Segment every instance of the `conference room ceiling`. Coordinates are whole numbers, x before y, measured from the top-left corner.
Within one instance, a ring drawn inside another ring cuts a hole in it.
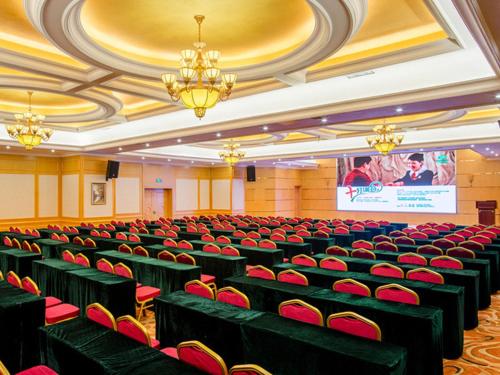
[[[45,124],[57,130],[45,148],[71,152],[95,152],[108,155],[122,152],[141,153],[149,143],[147,151],[161,157],[164,147],[181,145],[202,151],[220,149],[226,139],[236,139],[245,147],[308,143],[314,153],[313,141],[355,138],[368,134],[374,125],[384,120],[393,122],[406,132],[492,121],[499,118],[495,95],[500,89],[497,77],[482,55],[478,45],[451,3],[437,0],[354,0],[347,4],[341,1],[269,0],[242,1],[226,0],[180,2],[173,0],[76,0],[3,0],[0,5],[0,118],[3,124],[12,124],[14,114],[25,110],[28,90],[34,90],[33,109],[46,116]],[[190,46],[197,37],[194,13],[207,15],[202,35],[209,47],[221,50],[221,68],[238,73],[239,79],[231,99],[208,111],[202,122],[177,103],[172,103],[160,79],[160,73],[177,70],[179,51]],[[435,106],[412,108],[412,103],[458,95],[477,95],[459,107],[451,102]],[[335,117],[366,110],[372,114],[343,122]],[[321,34],[328,34],[331,23],[338,26],[328,41],[316,42]],[[16,147],[1,126],[0,144]],[[419,76],[424,68],[435,67],[435,75]],[[449,78],[437,70],[450,63]],[[469,71],[462,69],[473,58],[476,65]],[[462,85],[462,90],[452,91],[455,85]],[[397,78],[402,73],[409,82]],[[403,112],[394,112],[401,105]]]

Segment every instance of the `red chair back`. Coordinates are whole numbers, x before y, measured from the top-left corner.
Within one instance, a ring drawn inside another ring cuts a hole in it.
[[[327,327],[334,330],[376,341],[381,341],[381,331],[378,325],[372,321],[353,312],[342,312],[340,313],[332,314],[327,319]]]
[[[164,260],[167,261],[176,262],[176,256],[170,252],[166,250],[164,250],[159,253],[158,254],[158,259]]]
[[[189,242],[184,240],[180,240],[182,241],[179,241],[177,247],[180,249],[189,250],[193,250],[193,245]]]
[[[397,245],[391,242],[385,241],[381,242],[377,242],[375,245],[375,249],[378,250],[392,251],[396,252],[399,250]]]
[[[151,346],[151,340],[144,326],[138,321],[134,318],[129,315],[126,315],[121,317],[116,320],[117,331],[122,334],[146,345]]]
[[[444,284],[444,279],[442,275],[434,271],[430,270],[426,268],[417,268],[407,272],[407,279],[420,281],[438,284]]]
[[[415,245],[415,243],[414,239],[411,238],[406,236],[402,236],[400,237],[396,237],[393,242],[396,244],[402,244],[411,245]]]
[[[441,249],[446,249],[450,248],[455,247],[455,243],[449,240],[442,238],[441,239],[437,239],[433,241],[432,240],[432,245],[437,247]]]
[[[352,248],[357,249],[362,249],[373,250],[374,248],[373,244],[367,241],[363,240],[357,240],[352,243]]]
[[[197,295],[201,297],[206,298],[213,300],[214,299],[214,295],[212,289],[207,285],[198,280],[193,280],[191,281],[186,283],[184,289],[186,293]]]
[[[298,299],[281,302],[279,308],[279,315],[290,319],[297,320],[302,322],[320,326],[323,326],[323,317],[321,313],[317,308]]]
[[[89,259],[83,254],[79,253],[75,256],[75,263],[82,266],[89,268],[91,267]]]
[[[325,250],[325,253],[329,255],[340,256],[349,256],[349,252],[345,249],[339,246],[334,245],[329,247]]]
[[[489,238],[483,235],[478,235],[480,234],[469,237],[469,240],[472,241],[477,242],[481,244],[491,244],[492,242],[491,238]]]
[[[240,243],[242,246],[257,247],[258,245],[256,241],[254,239],[250,238],[243,238]]]
[[[388,263],[378,263],[380,264],[373,265],[370,270],[370,273],[373,275],[387,277],[395,278],[404,279],[404,273],[402,269],[398,267]]]
[[[127,236],[126,234],[122,232],[118,232],[117,234],[116,232],[115,238],[119,240],[125,240],[125,241],[127,240]]]
[[[343,261],[335,257],[332,256],[321,259],[319,267],[321,268],[333,270],[340,271],[345,271],[349,270],[347,264]]]
[[[391,237],[383,235],[377,235],[372,238],[372,241],[376,243],[383,242],[387,242],[392,243],[392,241]]]
[[[411,253],[406,253],[399,255],[397,259],[398,263],[411,264],[415,265],[426,266],[427,264],[427,259],[419,254],[413,253],[409,252]]]
[[[308,281],[307,277],[296,271],[290,269],[290,270],[281,271],[277,276],[277,281],[293,284],[306,286],[308,285]]]
[[[304,243],[304,239],[301,237],[297,235],[291,235],[287,237],[287,242],[300,243]]]
[[[375,295],[377,299],[388,301],[398,302],[410,304],[419,305],[420,301],[418,294],[411,290],[397,284],[389,284],[378,287],[375,292]]]
[[[232,287],[227,287],[217,290],[217,301],[229,304],[246,309],[250,309],[250,302],[247,296],[243,293]]]
[[[443,238],[453,242],[455,243],[459,243],[465,241],[465,237],[462,236],[458,234],[454,233],[453,234],[449,234],[444,236]]]
[[[235,237],[244,238],[246,237],[246,233],[244,231],[240,230],[235,230],[237,231],[234,231],[232,235]]]
[[[417,252],[418,254],[435,255],[440,256],[438,255],[443,255],[443,251],[439,248],[435,246],[431,245],[422,245],[417,248]]]
[[[113,274],[114,272],[113,265],[106,259],[102,258],[98,260],[97,259],[96,265],[97,269],[104,272],[111,273]]]
[[[216,238],[216,242],[222,244],[231,244],[231,240],[228,237],[224,236],[219,236]]]
[[[247,270],[247,277],[259,278],[262,279],[270,280],[274,280],[277,278],[276,277],[273,271],[265,267],[258,265],[251,267]]]
[[[75,263],[75,258],[73,254],[68,250],[64,250],[62,253],[62,259],[67,262],[71,263]]]
[[[336,227],[334,230],[334,234],[349,234],[349,229],[342,227]]]
[[[110,233],[106,231],[102,231],[100,234],[101,238],[112,238],[111,234]]]
[[[351,256],[356,258],[369,259],[375,260],[376,259],[376,255],[372,251],[361,248],[357,249],[355,249],[355,250],[351,252]]]
[[[17,274],[13,271],[9,271],[6,276],[6,281],[13,286],[18,288],[22,288],[22,284],[21,280]]]
[[[163,242],[163,245],[169,247],[178,247],[178,245],[176,241],[174,239],[170,238],[166,238]]]
[[[475,259],[475,255],[474,251],[461,247],[453,247],[455,248],[448,249],[446,253],[446,255],[451,257],[462,258]]]
[[[246,234],[246,237],[254,239],[261,239],[262,237],[260,233],[253,231],[251,231]]]
[[[359,282],[352,279],[344,279],[336,281],[331,288],[336,292],[352,294],[368,297],[372,296],[369,288],[365,285]]]
[[[470,250],[476,251],[480,251],[484,250],[484,244],[479,243],[479,242],[468,240],[460,243],[459,244],[460,247],[463,247]]]
[[[232,246],[226,246],[221,249],[221,253],[222,255],[231,256],[240,256],[240,254],[238,250]]]
[[[110,329],[117,330],[117,327],[115,319],[111,312],[110,312],[104,307],[98,303],[94,303],[87,306],[86,311],[86,315],[88,319],[93,321]]]
[[[198,369],[202,372],[212,375],[227,375],[228,373],[226,364],[218,354],[198,341],[189,341],[181,343],[177,346],[177,352],[180,361],[185,363]]]
[[[439,257],[432,258],[430,261],[430,266],[442,268],[461,269],[463,269],[463,265],[461,261],[457,259],[453,258],[449,256],[437,256]]]
[[[259,240],[258,247],[263,248],[272,249],[276,249],[277,247],[276,243],[270,240],[265,239],[260,241]]]
[[[201,239],[202,241],[209,242],[215,242],[215,237],[210,234],[202,234]]]
[[[133,250],[133,254],[140,256],[147,257],[149,257],[149,253],[144,247],[140,246],[136,246]]]
[[[210,244],[205,244],[203,247],[203,251],[212,253],[219,254],[221,253],[221,251],[220,247],[215,244],[209,243]]]
[[[315,259],[303,254],[300,254],[293,257],[292,258],[291,263],[294,264],[302,266],[311,267],[317,267],[317,262]]]
[[[410,233],[410,238],[415,239],[428,239],[428,235],[426,233],[420,232],[412,232],[414,233]]]
[[[133,279],[133,274],[130,268],[124,264],[120,262],[120,263],[115,264],[113,268],[114,272],[114,274],[127,278]]]

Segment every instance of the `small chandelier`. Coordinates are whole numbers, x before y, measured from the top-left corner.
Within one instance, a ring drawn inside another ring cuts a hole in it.
[[[394,136],[395,125],[389,125],[385,124],[374,126],[373,131],[378,134],[374,136],[366,138],[369,147],[374,148],[383,155],[387,155],[391,151],[402,143],[404,136],[400,135]]]
[[[207,44],[201,41],[201,24],[205,17],[202,15],[195,15],[195,19],[198,25],[198,42],[193,43],[196,50],[187,49],[181,51],[181,66],[179,70],[182,81],[181,85],[177,80],[177,76],[172,73],[165,73],[161,75],[162,80],[165,85],[168,92],[173,101],[177,101],[181,99],[184,105],[188,108],[194,109],[196,116],[201,119],[205,114],[207,109],[214,107],[219,100],[224,101],[230,96],[233,87],[237,78],[236,74],[227,73],[222,75],[221,82],[217,83],[218,78],[221,74],[220,70],[217,66],[220,56],[220,52],[215,50],[210,50],[205,53],[204,50]]]
[[[241,146],[237,143],[229,143],[224,145],[224,151],[219,152],[219,154],[220,158],[231,166],[232,166],[238,162],[243,158],[245,157],[245,152],[237,149]]]
[[[33,113],[31,107],[31,101],[33,92],[29,91],[28,94],[29,100],[28,111],[23,113],[15,114],[16,125],[8,125],[6,128],[8,135],[12,138],[17,140],[20,144],[24,145],[26,150],[31,150],[32,148],[40,145],[42,141],[47,141],[53,133],[53,130],[49,128],[45,128],[41,127],[42,123],[46,116]]]

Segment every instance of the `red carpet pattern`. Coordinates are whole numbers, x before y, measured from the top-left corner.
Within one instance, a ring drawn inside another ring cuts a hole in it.
[[[492,296],[492,302],[490,308],[479,312],[479,326],[473,330],[465,331],[464,340],[464,351],[463,356],[456,360],[444,360],[443,364],[444,368],[444,375],[456,375],[460,374],[471,375],[496,375],[500,374],[500,292]],[[155,337],[155,321],[153,312],[147,311],[146,316],[141,318],[141,322],[145,325],[150,335]]]

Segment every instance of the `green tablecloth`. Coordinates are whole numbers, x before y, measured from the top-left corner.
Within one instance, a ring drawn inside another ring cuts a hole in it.
[[[238,308],[180,292],[164,297],[158,298],[156,302],[157,334],[161,341],[172,342],[190,337],[206,343],[222,356],[230,366],[235,363],[258,363],[274,374],[322,374],[331,373],[332,367],[342,373],[364,374],[404,374],[406,366],[406,354],[403,348],[389,344],[370,341],[332,331],[322,327],[317,327],[277,316],[269,313],[262,313]],[[370,356],[365,355],[370,352]]]
[[[375,321],[381,328],[383,340],[392,343],[405,347],[408,351],[408,369],[411,374],[442,374],[443,341],[444,339],[444,353],[447,358],[456,358],[461,355],[463,342],[454,340],[450,337],[443,337],[442,322],[442,311],[436,307],[399,304],[343,293],[337,293],[330,290],[313,287],[303,287],[271,280],[243,277],[226,278],[226,284],[232,286],[245,293],[249,298],[253,309],[275,313],[280,302],[295,298],[299,298],[317,307],[322,313],[325,319],[332,313],[347,311],[353,311]]]
[[[351,246],[352,242],[356,241],[355,240],[354,234],[331,234],[331,238],[332,236],[335,240],[336,245],[344,247],[347,246]]]
[[[0,281],[0,360],[13,374],[19,371],[33,366],[39,364],[39,343],[37,329],[45,324],[45,303],[44,299],[28,293],[21,289],[13,287],[5,281]]]
[[[464,287],[464,303],[467,308],[474,311],[474,314],[477,315],[479,307],[479,272],[472,270],[461,270],[431,267],[425,267],[431,270],[438,272],[442,275],[445,281],[445,284],[456,285]],[[370,268],[375,265],[381,263],[385,261],[345,257],[338,257],[348,264],[347,265],[350,272],[357,272],[370,273]],[[418,268],[419,266],[405,264],[394,262],[387,262],[398,266],[406,273],[407,271]],[[313,257],[317,259],[319,265],[320,260],[328,256],[325,254],[318,254]]]
[[[443,310],[443,333],[445,337],[453,336],[454,340],[463,342],[464,317],[467,317],[467,321],[472,326],[467,329],[474,328],[477,324],[477,314],[472,316],[474,311],[464,308],[464,292],[463,287],[452,285],[444,285],[432,284],[416,281],[403,280],[381,277],[363,273],[355,272],[351,272],[335,271],[310,267],[301,267],[289,264],[283,264],[274,267],[276,271],[281,271],[287,269],[293,269],[302,273],[308,278],[310,284],[329,289],[335,281],[347,278],[351,278],[361,282],[369,287],[373,296],[377,287],[391,283],[396,283],[411,289],[419,295],[421,304],[438,307]]]
[[[199,340],[221,355],[228,366],[242,363],[244,348],[244,344],[241,340],[240,325],[253,319],[264,313],[240,308],[227,304],[217,302],[180,291],[155,299],[156,337],[161,343],[161,347],[174,346],[183,341],[192,340]]]
[[[61,245],[65,245],[63,241],[55,240],[53,240],[49,238],[41,238],[43,239],[38,239],[33,242],[37,244],[41,247],[42,255],[46,258],[56,258],[58,257],[56,251],[57,246]]]
[[[11,240],[15,238],[21,243],[25,240],[29,242],[30,242],[38,238],[33,236],[24,234],[24,233],[4,232],[0,232],[0,243],[4,244],[3,243],[3,238],[6,236],[10,238]]]
[[[153,258],[149,258],[136,255],[127,254],[112,250],[97,252],[95,255],[95,261],[101,258],[105,258],[114,264],[121,262],[130,267],[136,280],[144,285],[153,286],[161,289],[163,293],[169,293],[178,290],[183,290],[186,282],[195,279],[200,279],[201,271],[200,267],[166,261]]]
[[[107,328],[83,318],[79,318],[39,329],[42,342],[42,356],[47,364],[61,375],[68,374],[116,375],[185,374],[201,374],[196,369],[167,356],[158,350],[149,347]]]
[[[231,256],[221,255],[200,251],[189,251],[189,255],[193,256],[197,265],[201,267],[201,273],[212,275],[216,277],[216,283],[219,287],[222,286],[223,280],[228,277],[243,275],[245,274],[247,258],[240,256]],[[146,247],[151,257],[156,258],[160,251],[167,250],[176,255],[186,251],[181,249],[162,246],[164,245],[152,245]]]
[[[141,243],[143,243],[143,247],[144,246],[148,245],[163,244],[163,241],[168,237],[149,234],[147,234],[135,233],[141,239]],[[128,236],[134,233],[129,232],[123,232]]]
[[[278,249],[284,250],[285,257],[290,258],[296,255],[302,254],[311,255],[313,248],[311,243],[303,242],[305,243],[298,243],[282,241],[272,241],[276,243]],[[226,236],[231,240],[233,247],[236,243],[238,246],[243,238],[231,236]],[[258,238],[256,241],[259,242]]]
[[[70,251],[74,256],[80,253],[84,255],[92,262],[95,253],[104,249],[97,247],[96,248],[88,247],[76,244],[68,243],[63,243],[55,247],[53,257],[58,259],[62,259],[62,253],[66,250]]]
[[[258,363],[274,374],[329,374],[333,373],[362,375],[389,374],[406,374],[407,367],[406,360],[407,354],[404,348],[384,342],[375,342],[316,326],[281,317],[270,312],[242,325],[242,339],[245,344],[245,363]]]
[[[284,253],[283,249],[268,249],[256,247],[243,246],[235,244],[231,246],[235,247],[240,252],[240,256],[243,256],[247,258],[247,265],[262,265],[266,267],[271,267],[275,264],[279,264],[283,261]],[[194,249],[198,250],[202,250],[203,246],[210,242],[200,241],[191,241]]]
[[[195,240],[201,240],[202,233],[192,232],[188,232],[184,230],[185,231],[181,231],[177,232],[179,239],[190,241]]]
[[[85,267],[75,264],[70,263],[59,259],[44,259],[46,260],[33,262],[33,280],[38,284],[43,296],[53,296],[67,302],[69,297],[69,292],[67,286],[67,278],[66,271],[82,269]]]
[[[144,242],[136,242],[125,240],[121,240],[113,238],[105,238],[95,237],[87,235],[80,236],[82,239],[91,238],[95,242],[98,249],[101,250],[117,250],[120,245],[125,244],[132,248],[139,246],[144,246]]]
[[[42,260],[42,255],[22,250],[9,248],[8,250],[0,250],[0,271],[6,276],[9,271],[14,271],[20,278],[32,275],[32,262],[36,260]]]
[[[38,230],[42,238],[46,239],[50,239],[51,235],[54,233],[59,234],[57,235],[64,234],[65,234],[71,242],[75,237],[79,236],[79,233],[71,233],[65,232],[61,230],[54,230],[43,228]]]

